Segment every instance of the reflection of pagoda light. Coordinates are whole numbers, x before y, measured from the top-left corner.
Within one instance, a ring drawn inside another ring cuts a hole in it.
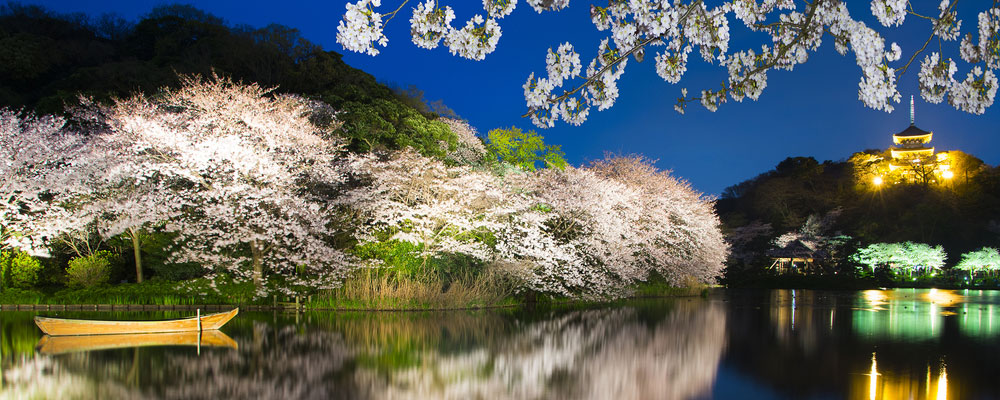
[[[864,297],[871,307],[876,307],[885,303],[887,296],[885,292],[878,290],[865,290],[864,293]]]
[[[875,354],[873,351],[871,371],[869,375],[870,377],[870,383],[869,394],[870,400],[874,400],[876,398],[877,386],[877,375],[879,375],[876,368],[876,361]]]
[[[950,290],[943,290],[931,289],[926,296],[929,301],[945,307],[949,306],[962,300],[961,296],[956,294]]]
[[[947,377],[945,365],[942,363],[941,369],[941,373],[938,379],[937,396],[936,398],[939,400],[947,400]]]

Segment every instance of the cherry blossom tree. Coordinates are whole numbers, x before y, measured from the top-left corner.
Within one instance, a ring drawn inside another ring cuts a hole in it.
[[[645,280],[653,270],[673,284],[686,284],[689,279],[712,283],[720,273],[728,253],[711,200],[691,189],[689,185],[652,166],[651,161],[641,157],[616,157],[596,162],[587,168],[546,169],[524,177],[523,189],[532,196],[530,208],[516,214],[512,223],[505,225],[498,236],[498,258],[524,279],[528,288],[538,291],[585,297],[617,297],[627,292],[628,285]]]
[[[390,240],[406,241],[420,246],[424,261],[438,252],[462,253],[484,261],[493,260],[492,247],[483,239],[483,235],[499,230],[508,214],[514,209],[512,195],[499,179],[490,173],[465,167],[449,167],[439,160],[422,156],[410,150],[386,154],[371,154],[356,156],[351,160],[350,169],[366,183],[346,193],[339,201],[358,212],[362,223],[355,234],[361,242],[376,240],[379,234],[390,233]]]
[[[457,138],[457,142],[453,150],[449,150],[446,155],[445,159],[460,165],[469,165],[473,166],[482,164],[486,155],[487,150],[483,142],[478,136],[477,131],[467,121],[451,118],[442,117],[438,119],[447,125]],[[441,148],[448,148],[447,143],[442,143]]]
[[[0,108],[0,197],[0,223],[3,227],[3,246],[17,248],[37,256],[48,256],[48,241],[73,230],[81,229],[89,222],[71,211],[76,205],[72,202],[84,191],[77,176],[69,174],[68,166],[87,152],[86,138],[78,133],[65,129],[66,122],[64,118],[52,116],[35,116]]]
[[[283,290],[297,286],[324,288],[336,287],[348,267],[349,258],[333,245],[330,236],[338,229],[329,202],[343,178],[341,144],[309,122],[309,103],[291,96],[269,97],[268,92],[255,85],[243,85],[218,77],[206,80],[196,77],[182,78],[182,87],[156,97],[136,96],[96,110],[109,135],[127,144],[143,173],[186,181],[182,188],[172,188],[180,211],[171,219],[167,229],[179,232],[177,261],[202,263],[238,279],[252,279],[262,295],[265,266],[286,280]],[[136,226],[128,221],[117,221],[110,226]]]
[[[660,171],[653,165],[654,161],[641,156],[607,157],[591,164],[589,169],[604,177],[627,185],[638,191],[638,217],[630,222],[640,243],[636,245],[644,262],[665,277],[676,283],[681,283],[686,276],[702,282],[712,282],[719,275],[730,250],[720,230],[720,221],[714,209],[714,199],[694,190],[688,183],[672,176],[669,171]]]
[[[857,98],[868,107],[890,112],[900,100],[897,83],[921,54],[919,82],[922,98],[935,104],[946,99],[956,109],[980,115],[993,104],[998,86],[996,71],[1000,66],[1000,10],[995,3],[978,14],[978,38],[967,32],[958,45],[962,59],[969,64],[965,80],[955,80],[958,65],[938,52],[925,53],[929,43],[936,38],[942,43],[956,41],[961,35],[962,21],[957,18],[957,1],[942,0],[936,9],[920,10],[903,0],[870,0],[870,12],[884,28],[900,26],[908,16],[929,20],[930,32],[926,42],[902,64],[903,49],[895,43],[887,44],[880,33],[849,13],[846,1],[820,0],[798,3],[792,0],[726,0],[711,8],[703,0],[643,1],[608,0],[607,6],[590,5],[591,20],[598,31],[608,32],[585,69],[575,46],[567,42],[547,51],[545,74],[531,73],[523,87],[528,111],[524,116],[540,127],[551,127],[560,119],[575,126],[584,123],[593,107],[600,111],[610,108],[619,96],[618,84],[631,58],[640,63],[651,52],[657,74],[669,83],[678,84],[689,67],[689,55],[696,50],[705,63],[725,69],[727,76],[718,89],[705,88],[689,94],[683,87],[675,109],[682,114],[689,102],[696,101],[712,112],[727,101],[757,100],[766,88],[770,71],[791,70],[807,61],[827,37],[842,56],[852,52],[861,73]],[[410,20],[412,42],[419,47],[432,50],[442,44],[454,55],[480,61],[494,51],[502,35],[501,21],[515,10],[518,0],[483,0],[483,9],[463,24],[457,23],[454,9],[435,0],[415,1]],[[374,56],[389,42],[382,30],[411,0],[397,0],[398,5],[381,10],[382,0],[360,0],[347,4],[335,38],[345,49]],[[742,25],[748,37],[762,34],[770,39],[761,45],[740,50],[731,48],[732,31]],[[538,13],[568,8],[569,0],[525,0]]]
[[[3,183],[6,193],[5,213],[18,217],[7,222],[22,240],[18,246],[42,254],[44,243],[28,243],[23,241],[43,241],[61,240],[79,256],[89,255],[97,246],[93,242],[124,234],[132,241],[136,264],[137,281],[141,282],[143,275],[139,248],[143,227],[168,219],[181,202],[162,176],[143,164],[142,158],[132,152],[131,143],[102,129],[100,108],[85,99],[84,106],[73,109],[75,123],[86,128],[69,129],[64,118],[22,116],[6,110],[0,113],[3,124],[6,166]]]

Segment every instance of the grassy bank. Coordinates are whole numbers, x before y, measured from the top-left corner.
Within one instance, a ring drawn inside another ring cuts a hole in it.
[[[300,306],[307,309],[368,310],[427,310],[508,307],[529,304],[571,303],[570,299],[533,293],[516,293],[514,284],[498,274],[461,275],[445,279],[438,277],[413,278],[404,275],[380,273],[370,270],[357,270],[345,280],[342,287],[298,298]],[[63,305],[86,304],[133,305],[260,305],[265,306],[291,304],[297,299],[280,296],[254,298],[252,284],[217,284],[216,289],[209,289],[207,281],[196,280],[183,282],[153,280],[141,283],[127,283],[75,289],[60,288],[22,289],[11,288],[0,291],[0,305]],[[684,287],[673,287],[659,279],[637,285],[633,291],[633,297],[665,297],[705,295],[708,286],[692,283]]]

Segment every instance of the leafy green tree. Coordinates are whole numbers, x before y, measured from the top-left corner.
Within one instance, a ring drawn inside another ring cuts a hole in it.
[[[860,249],[853,256],[855,261],[870,268],[874,271],[877,267],[886,267],[907,272],[911,272],[914,268],[938,269],[942,268],[947,257],[942,246],[932,246],[922,243],[907,242],[903,243],[876,243]]]
[[[543,137],[532,130],[525,132],[515,126],[507,129],[500,128],[489,131],[487,135],[486,147],[490,158],[512,165],[527,171],[535,171],[540,161],[544,168],[552,168],[564,169],[568,164],[565,159],[565,154],[559,145],[545,145]]]
[[[105,250],[101,250],[87,256],[75,258],[69,261],[67,269],[67,282],[70,287],[92,287],[98,285],[107,283],[109,281],[111,272],[111,262],[110,264],[111,253]]]
[[[377,99],[369,103],[347,102],[337,117],[343,124],[341,128],[342,134],[349,140],[348,149],[354,152],[363,153],[378,149],[401,150],[408,147],[425,156],[443,159],[449,150],[453,150],[457,143],[457,137],[444,122],[429,119],[418,111],[394,99]]]
[[[32,287],[38,282],[39,271],[43,268],[38,260],[27,253],[15,250],[0,252],[0,281],[3,287],[28,288]]]
[[[982,249],[964,254],[961,261],[955,267],[956,269],[965,270],[972,272],[987,271],[995,271],[1000,269],[1000,253],[996,248],[984,247]]]

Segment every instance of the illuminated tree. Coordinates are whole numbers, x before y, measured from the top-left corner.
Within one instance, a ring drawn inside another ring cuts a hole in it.
[[[899,176],[901,181],[911,180],[915,183],[919,183],[926,186],[935,181],[936,174],[939,170],[936,155],[925,155],[923,156],[911,156],[899,159],[899,168],[894,173],[895,176]]]
[[[160,176],[186,183],[172,187],[181,211],[171,218],[166,228],[178,232],[176,261],[202,263],[216,272],[224,272],[237,280],[251,279],[262,295],[265,266],[286,281],[281,290],[299,286],[329,288],[338,285],[349,264],[348,257],[334,246],[330,237],[338,229],[329,203],[344,176],[340,143],[326,135],[309,121],[309,103],[294,97],[268,97],[267,92],[255,85],[243,85],[221,78],[207,80],[191,77],[182,79],[183,87],[152,97],[138,95],[106,107],[91,104],[94,119],[105,126],[105,134],[132,152],[125,159],[135,159],[143,176]],[[116,226],[135,226],[131,222]]]
[[[565,168],[568,164],[564,158],[565,154],[561,150],[561,145],[546,145],[542,137],[534,131],[525,132],[515,126],[507,129],[493,129],[488,132],[486,146],[488,156],[526,171],[536,171],[538,161],[543,163],[543,167]]]
[[[890,173],[889,161],[891,158],[887,151],[873,150],[867,150],[863,152],[854,153],[848,160],[853,169],[856,187],[860,189],[866,189],[877,188],[882,185],[894,182],[893,178],[889,177]]]
[[[902,243],[876,243],[860,249],[852,256],[855,261],[874,270],[879,267],[887,267],[896,270],[911,272],[916,268],[922,268],[938,270],[942,268],[947,257],[942,246],[932,246],[921,243],[906,242]]]
[[[1000,269],[1000,253],[996,248],[984,247],[982,249],[975,251],[963,254],[962,259],[955,267],[956,269],[968,271],[971,273],[980,272],[993,272]]]
[[[803,6],[791,0],[725,1],[710,9],[703,1],[611,1],[605,6],[591,5],[591,19],[598,31],[611,31],[598,45],[596,54],[584,70],[580,55],[569,42],[547,51],[545,75],[531,73],[523,86],[528,113],[535,126],[550,127],[559,119],[578,126],[586,120],[592,108],[602,111],[612,106],[619,96],[618,81],[624,73],[630,57],[639,63],[649,55],[659,76],[669,83],[678,84],[688,68],[688,58],[695,49],[705,62],[726,69],[727,75],[719,89],[703,89],[690,96],[684,87],[675,109],[682,113],[689,102],[696,101],[712,112],[727,101],[755,100],[765,91],[769,72],[792,69],[806,62],[828,36],[841,56],[852,52],[861,73],[857,97],[868,107],[891,112],[900,99],[896,84],[927,46],[916,51],[902,64],[902,50],[895,42],[888,46],[880,33],[849,13],[846,2],[835,0],[806,1]],[[958,45],[962,59],[969,64],[965,80],[955,80],[958,64],[936,52],[924,55],[918,76],[922,98],[934,104],[947,99],[954,108],[979,115],[992,105],[999,85],[994,71],[1000,67],[1000,9],[994,5],[978,14],[978,41],[968,32]],[[453,25],[456,15],[452,7],[431,0],[417,1],[410,18],[412,40],[418,47],[433,49],[443,43],[452,54],[478,61],[494,51],[501,37],[501,21],[517,7],[517,0],[484,1],[482,13],[457,26]],[[389,42],[382,29],[410,0],[402,0],[386,8],[392,12],[380,13],[381,0],[360,0],[346,5],[346,11],[338,26],[337,41],[349,50],[374,55]],[[955,2],[943,0],[935,10],[919,11],[900,0],[871,0],[870,11],[884,27],[900,26],[909,14],[930,21],[928,42],[937,37],[941,43],[956,41],[961,33]],[[537,12],[562,10],[569,6],[569,0],[530,0],[526,2]],[[730,49],[732,35],[759,36],[771,39],[743,50]],[[731,32],[741,24],[747,30]]]
[[[511,212],[518,207],[513,205],[515,199],[499,178],[491,174],[466,167],[449,167],[439,160],[422,156],[412,151],[405,151],[387,154],[371,154],[353,157],[350,168],[365,184],[348,192],[338,201],[349,206],[360,214],[361,225],[357,227],[356,236],[361,242],[377,240],[380,234],[389,234],[389,240],[400,240],[418,245],[425,263],[432,256],[442,252],[467,254],[483,261],[492,260],[494,251],[484,238],[491,232],[498,231]]]
[[[523,185],[534,206],[520,213],[498,235],[499,260],[524,279],[526,287],[533,290],[578,297],[617,297],[627,292],[628,285],[645,280],[654,270],[672,284],[681,285],[691,280],[711,282],[720,275],[728,250],[710,199],[691,189],[689,185],[652,166],[649,160],[639,157],[621,157],[602,160],[586,168],[546,169],[524,177]]]
[[[87,136],[65,129],[66,122],[64,118],[52,116],[39,117],[0,108],[0,197],[0,224],[3,228],[3,247],[12,247],[40,256],[48,256],[48,242],[70,231],[83,229],[90,221],[71,212],[75,201],[86,191],[79,176],[73,174],[67,167],[88,153]]]

